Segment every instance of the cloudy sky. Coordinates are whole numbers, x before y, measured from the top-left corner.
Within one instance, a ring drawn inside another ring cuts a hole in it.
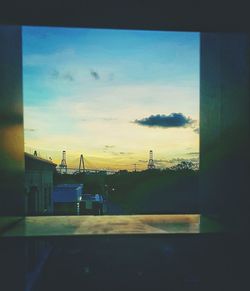
[[[199,34],[188,32],[169,32],[126,30],[35,27],[23,27],[24,116],[25,136],[25,149],[29,152],[35,149],[44,157],[51,156],[54,162],[60,163],[62,149],[67,151],[67,162],[70,167],[78,167],[79,157],[83,153],[87,168],[127,169],[132,170],[136,162],[138,169],[146,169],[149,150],[153,150],[157,167],[165,167],[181,159],[197,159],[199,150]]]

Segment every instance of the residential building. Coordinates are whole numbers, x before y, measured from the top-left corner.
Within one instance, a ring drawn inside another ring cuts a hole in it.
[[[32,154],[25,153],[25,182],[26,198],[25,196],[26,211],[27,215],[47,215],[53,212],[52,196],[53,186],[53,174],[55,170],[57,165],[50,160],[44,159]]]

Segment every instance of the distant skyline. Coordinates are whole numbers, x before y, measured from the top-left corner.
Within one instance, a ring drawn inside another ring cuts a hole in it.
[[[153,150],[156,166],[160,168],[168,167],[184,159],[197,161],[199,157],[199,33],[189,32],[177,32],[74,28],[31,27],[23,26],[23,64],[25,151],[37,150],[44,156],[51,157],[55,163],[60,164],[62,150],[67,151],[67,163],[69,167],[78,167],[80,154],[84,155],[86,167],[91,168],[122,169],[133,170],[136,163],[138,170],[145,169],[147,165],[149,150]]]

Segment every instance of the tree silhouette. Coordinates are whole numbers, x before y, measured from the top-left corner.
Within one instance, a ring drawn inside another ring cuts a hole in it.
[[[171,167],[170,169],[173,170],[177,171],[182,170],[195,170],[197,169],[197,165],[191,161],[189,160],[185,160],[183,161],[182,161],[176,165]]]

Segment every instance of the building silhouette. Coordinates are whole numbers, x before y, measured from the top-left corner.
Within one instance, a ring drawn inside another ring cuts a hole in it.
[[[25,189],[26,193],[25,200],[25,207],[27,215],[44,215],[51,214],[53,209],[52,201],[53,181],[53,174],[56,168],[56,164],[49,160],[44,159],[32,154],[25,153]]]

